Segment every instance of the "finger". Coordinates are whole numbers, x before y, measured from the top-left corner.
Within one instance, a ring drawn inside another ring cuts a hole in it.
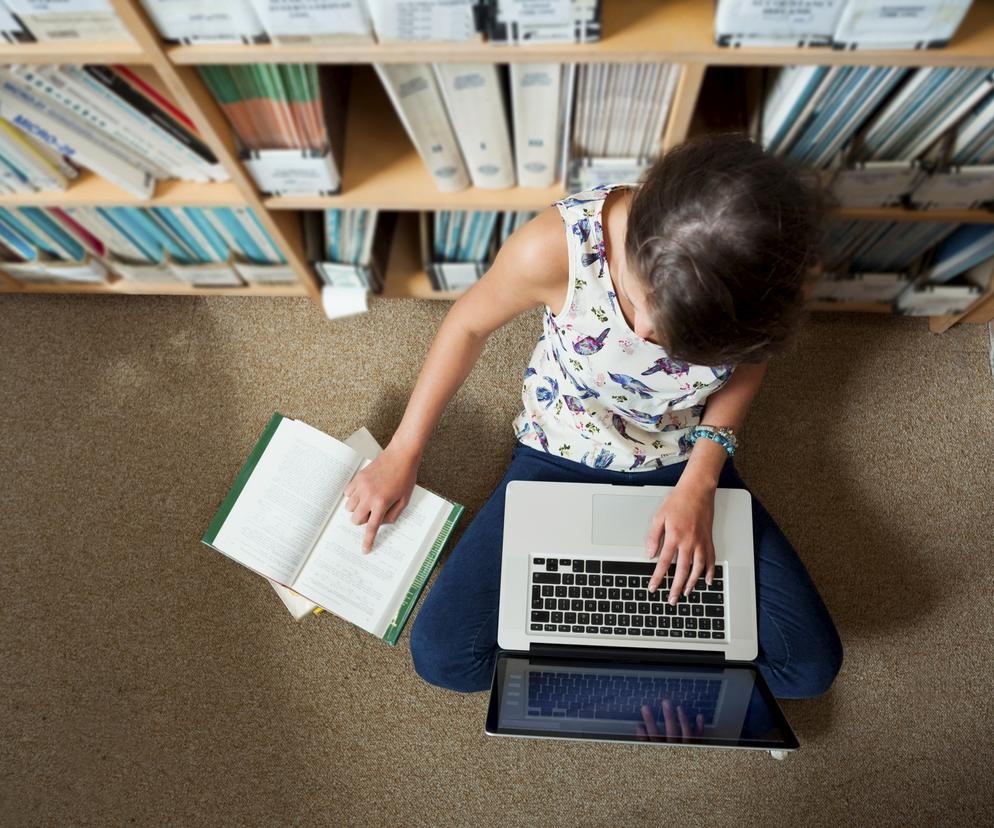
[[[637,724],[635,731],[636,739],[642,741],[647,741],[647,735],[645,729],[641,724]]]
[[[384,516],[383,523],[391,523],[395,522],[406,505],[405,500],[399,500],[391,506]]]
[[[705,579],[706,583],[709,587],[712,585],[714,578],[714,571],[716,556],[715,549],[713,543],[709,542],[708,544],[707,565],[707,569]]]
[[[692,734],[689,720],[681,705],[677,705],[677,715],[682,736],[685,739],[691,738]]]
[[[706,569],[706,556],[704,551],[699,547],[694,556],[694,561],[692,569],[683,593],[686,597],[690,594],[696,586],[700,577]]]
[[[696,721],[696,727],[695,736],[700,737],[703,735],[704,729],[704,719],[703,714],[698,713]]]
[[[351,513],[356,507],[359,501],[359,497],[357,493],[353,493],[348,499],[346,506],[346,510]]]
[[[662,539],[663,529],[665,521],[665,513],[660,509],[653,518],[646,540],[646,553],[649,558],[654,557],[659,551],[659,547]]]
[[[371,514],[367,526],[363,543],[363,551],[366,553],[371,552],[376,533],[382,521],[383,517],[382,511],[378,511]]]
[[[654,740],[659,738],[658,728],[654,717],[651,710],[648,705],[641,705],[641,712],[645,727],[645,731],[649,738]]]
[[[667,573],[675,555],[677,554],[677,543],[676,536],[671,533],[664,534],[662,548],[659,554],[659,559],[649,583],[649,591],[655,591]]]
[[[347,498],[350,497],[355,487],[355,481],[353,478],[344,489],[344,494]]]
[[[675,738],[677,734],[677,723],[673,713],[672,706],[668,699],[662,700],[662,706],[665,730],[667,738]]]
[[[351,522],[356,525],[360,525],[366,523],[372,510],[364,503],[363,503],[356,506],[351,515]]]
[[[691,554],[685,549],[680,549],[675,573],[668,600],[671,605],[675,605],[687,580],[691,567]]]

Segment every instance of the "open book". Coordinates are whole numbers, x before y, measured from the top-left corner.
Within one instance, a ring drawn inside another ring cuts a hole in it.
[[[409,503],[395,523],[380,527],[371,553],[363,554],[361,546],[366,527],[354,525],[345,506],[344,489],[357,471],[371,462],[354,449],[310,426],[276,413],[270,420],[202,539],[204,543],[230,558],[394,645],[454,526],[464,509],[416,485]]]

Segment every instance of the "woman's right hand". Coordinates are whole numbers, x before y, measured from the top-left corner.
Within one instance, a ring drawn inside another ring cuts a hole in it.
[[[382,524],[394,522],[408,503],[415,484],[420,460],[420,453],[408,451],[391,443],[383,452],[355,475],[345,490],[346,508],[352,515],[352,522],[357,525],[367,525],[362,548],[365,553],[371,552],[377,530]]]

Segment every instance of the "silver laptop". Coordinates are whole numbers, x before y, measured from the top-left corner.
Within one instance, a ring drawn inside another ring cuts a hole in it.
[[[498,633],[499,655],[496,667],[486,730],[491,735],[547,736],[770,750],[779,759],[798,744],[765,682],[751,661],[758,653],[751,496],[742,489],[717,489],[713,536],[716,553],[715,577],[710,587],[701,579],[692,593],[671,606],[667,601],[674,565],[656,593],[646,590],[657,561],[646,558],[644,546],[652,518],[673,487],[511,481],[506,490]]]

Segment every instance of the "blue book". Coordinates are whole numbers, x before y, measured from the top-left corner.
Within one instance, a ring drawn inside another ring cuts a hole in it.
[[[213,261],[211,256],[187,230],[168,208],[154,207],[150,209],[151,217],[159,223],[167,236],[172,236],[177,243],[181,244],[186,253],[178,260],[184,263],[205,262]]]
[[[927,282],[934,284],[947,282],[994,255],[994,224],[966,224],[961,226],[944,240],[938,248],[931,268],[927,274]]]
[[[69,261],[82,261],[86,256],[86,250],[84,246],[44,210],[36,207],[22,207],[19,211],[24,220],[47,239],[51,245],[55,247],[57,258]]]
[[[215,252],[216,260],[221,262],[228,261],[230,250],[224,239],[218,232],[208,218],[204,216],[201,208],[193,208],[187,207],[182,209],[184,213],[197,228]]]
[[[164,259],[164,248],[155,237],[148,235],[144,228],[134,222],[131,215],[126,212],[129,208],[117,207],[96,207],[98,214],[110,223],[140,250],[148,263],[161,263]]]
[[[261,249],[254,241],[230,208],[214,208],[215,217],[234,240],[241,252],[250,262],[263,262],[268,260]]]
[[[5,221],[3,216],[0,214],[0,241],[12,250],[23,259],[27,261],[35,261],[38,257],[38,248],[33,245]]]

